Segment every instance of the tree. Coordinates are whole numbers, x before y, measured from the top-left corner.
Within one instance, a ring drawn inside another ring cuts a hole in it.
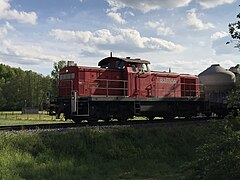
[[[59,76],[59,72],[62,68],[66,67],[66,61],[62,60],[58,62],[56,62],[54,63],[53,68],[54,68],[51,73],[51,76],[53,79],[52,87],[53,91],[51,93],[52,96],[57,96],[57,91],[58,93],[57,87],[58,89]]]
[[[54,62],[54,67],[53,65],[54,68],[51,73],[52,78],[56,80],[59,80],[59,72],[62,68],[66,67],[66,61],[62,60],[58,62]]]
[[[34,107],[38,107],[42,109],[46,93],[47,92],[53,92],[53,88],[52,86],[53,82],[53,78],[49,76],[44,76],[35,72],[31,71],[24,71],[19,68],[14,68],[0,63],[0,110],[21,110],[23,106]]]
[[[240,13],[236,16],[237,20],[237,21],[233,23],[230,23],[229,26],[229,32],[233,40],[236,40],[236,44],[235,47],[240,49]],[[228,41],[227,43],[229,43]]]

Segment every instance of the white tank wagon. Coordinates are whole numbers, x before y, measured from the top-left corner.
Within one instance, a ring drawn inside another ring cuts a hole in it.
[[[236,82],[236,77],[234,73],[230,71],[225,69],[218,64],[214,64],[198,75],[199,79],[200,79],[200,83],[204,85],[205,89],[208,93],[208,91],[219,93],[217,92],[224,92],[229,90],[232,89]]]
[[[220,116],[222,116],[226,115],[227,111],[226,112],[227,106],[227,96],[229,92],[236,84],[236,75],[232,71],[228,70],[225,69],[218,64],[214,64],[208,68],[204,71],[198,75],[200,82],[203,86],[204,87],[204,91],[205,101],[210,103],[209,104],[209,109],[211,109],[211,113],[212,112]]]

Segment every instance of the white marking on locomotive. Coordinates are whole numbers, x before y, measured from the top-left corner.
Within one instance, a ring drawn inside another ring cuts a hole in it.
[[[176,84],[177,82],[177,80],[176,79],[168,78],[160,78],[160,83],[169,84]]]

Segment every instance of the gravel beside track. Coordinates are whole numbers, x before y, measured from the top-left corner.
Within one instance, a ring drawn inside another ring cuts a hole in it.
[[[198,125],[205,124],[209,122],[212,122],[207,119],[191,119],[187,120],[183,119],[174,119],[172,120],[155,120],[151,121],[147,120],[131,120],[124,122],[113,121],[107,122],[87,123],[82,123],[78,124],[74,123],[70,123],[50,124],[45,124],[25,125],[4,126],[0,126],[0,131],[11,131],[32,130],[45,130],[54,129],[58,130],[61,129],[74,128],[89,127],[110,128],[119,128],[124,127],[122,128],[129,127],[157,127],[155,126],[164,127],[178,126],[193,125]]]

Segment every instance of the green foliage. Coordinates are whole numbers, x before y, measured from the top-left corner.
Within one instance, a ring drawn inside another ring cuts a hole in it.
[[[236,109],[236,110],[240,108],[240,82],[239,80],[236,84],[236,85],[229,94],[228,97],[228,108],[235,109]]]
[[[206,133],[206,129],[202,127],[198,128],[188,127],[174,127],[172,128],[140,128],[136,129],[132,128],[108,129],[91,129],[56,132],[45,132],[33,133],[29,132],[9,133],[4,133],[0,134],[0,179],[180,179],[183,175],[178,171],[180,166],[186,162],[190,161],[195,155],[194,149],[200,143],[202,143]]]
[[[184,170],[187,170],[189,174],[186,177],[186,179],[203,179],[210,180],[214,179],[223,180],[229,179],[233,180],[236,179],[236,180],[240,178],[240,136],[239,132],[232,129],[233,125],[232,124],[233,120],[229,121],[229,118],[233,117],[227,117],[225,122],[220,122],[215,125],[212,129],[212,134],[206,139],[206,143],[202,145],[197,148],[196,153],[198,156],[196,160],[191,162],[188,166],[186,166]]]
[[[221,121],[211,128],[212,133],[206,138],[206,142],[202,145],[197,148],[196,153],[198,157],[185,167],[183,170],[189,172],[185,179],[215,179],[222,180],[228,179],[235,180],[240,179],[240,115],[239,111],[240,105],[240,87],[239,82],[234,89],[229,93],[228,98],[228,108],[234,110],[229,115],[225,117],[224,121]]]
[[[51,73],[51,76],[53,80],[52,86],[53,92],[52,92],[56,97],[57,93],[57,89],[59,80],[59,71],[66,66],[66,61],[62,60],[61,61],[55,62],[54,61],[53,69]]]
[[[41,109],[44,101],[46,92],[48,91],[52,92],[53,90],[52,83],[53,85],[53,79],[48,76],[44,78],[44,76],[31,71],[24,71],[19,68],[14,68],[0,63],[0,110],[21,110],[21,108],[26,106],[29,107],[38,107]]]
[[[62,61],[54,62],[53,69],[51,73],[51,76],[54,78],[52,79],[58,80],[59,78],[59,71],[66,66],[66,61],[62,60],[60,60]]]
[[[236,16],[237,20],[237,21],[233,23],[230,23],[229,26],[229,32],[232,38],[233,39],[237,41],[235,48],[236,46],[236,48],[240,48],[240,13]]]

